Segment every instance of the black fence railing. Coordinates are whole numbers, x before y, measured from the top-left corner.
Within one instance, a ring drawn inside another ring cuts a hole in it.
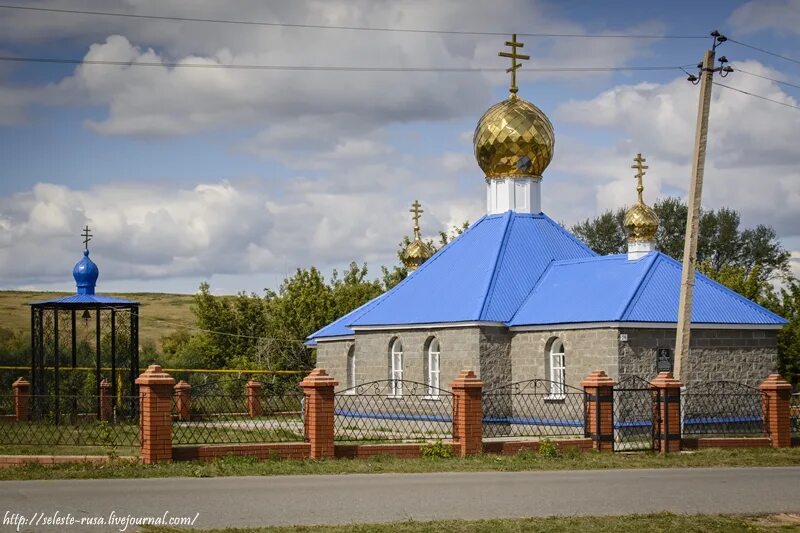
[[[138,453],[139,441],[139,397],[120,397],[114,404],[110,404],[105,419],[101,420],[97,413],[99,398],[92,396],[42,396],[32,395],[28,397],[28,416],[25,420],[17,421],[14,416],[15,410],[15,401],[13,396],[0,396],[0,447],[55,447],[59,446],[112,448],[123,447],[131,448],[124,453]],[[55,406],[57,402],[59,407],[57,417]]]
[[[643,451],[654,450],[657,445],[656,434],[659,422],[658,417],[660,410],[660,395],[652,387],[648,381],[636,376],[630,376],[623,379],[615,386],[613,396],[613,417],[614,451]]]
[[[173,401],[173,413],[172,440],[174,445],[297,442],[304,442],[303,395],[301,391],[278,394],[261,394],[249,401],[246,395],[234,396],[219,394],[205,394],[192,390],[187,400],[180,399],[176,396]]]
[[[790,417],[792,432],[792,436],[796,438],[800,438],[800,393],[796,393],[791,396],[790,407]]]
[[[453,393],[418,382],[403,380],[382,380],[363,384],[335,393],[335,403],[334,434],[337,441],[355,442],[368,441],[401,442],[414,442],[452,439],[452,423]]]
[[[485,438],[536,437],[582,438],[586,436],[585,411],[585,395],[583,390],[544,380],[534,379],[515,383],[483,391],[483,433]]]
[[[764,394],[759,389],[740,383],[728,381],[700,382],[687,388],[681,397],[682,427],[682,435],[687,436],[719,437],[738,436],[764,436],[763,409]]]

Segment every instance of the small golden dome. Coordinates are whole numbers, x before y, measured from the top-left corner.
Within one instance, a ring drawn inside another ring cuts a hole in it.
[[[512,93],[507,99],[489,108],[479,121],[475,131],[473,140],[476,158],[480,167],[488,178],[515,177],[540,177],[553,157],[554,139],[553,127],[546,115],[536,106]]]
[[[414,233],[414,239],[409,242],[402,254],[401,259],[404,265],[410,272],[417,268],[434,254],[432,247],[421,239],[421,232],[419,224],[419,220],[423,211],[419,202],[415,200],[410,211],[413,215],[414,225],[413,229]]]
[[[628,232],[628,242],[646,242],[655,241],[655,237],[659,224],[659,219],[655,211],[644,203],[643,198],[643,178],[645,171],[648,167],[644,163],[646,160],[639,152],[634,159],[635,164],[631,167],[637,170],[637,188],[638,197],[637,204],[628,210],[624,218],[624,225]]]

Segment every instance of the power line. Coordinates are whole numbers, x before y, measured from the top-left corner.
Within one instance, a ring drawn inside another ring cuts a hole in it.
[[[800,110],[800,106],[798,106],[769,98],[756,94],[726,85],[718,82],[713,82],[713,84],[719,86],[750,96],[754,97],[771,102],[795,109]]]
[[[383,32],[454,35],[508,36],[511,32],[467,31],[378,27],[288,23],[276,22],[256,21],[237,19],[221,19],[126,13],[121,12],[76,10],[13,5],[0,5],[0,8],[52,13],[123,17],[127,18],[187,22],[215,23],[271,27],[336,30]],[[617,34],[540,33],[516,33],[520,36],[550,38],[600,38],[665,39],[705,39],[707,36],[688,35]]]
[[[800,64],[800,60],[785,56],[771,51],[732,39],[729,38],[728,41],[739,45],[745,47],[767,54],[772,56],[777,57],[796,64]]]
[[[800,85],[795,84],[788,82],[765,76],[745,71],[737,67],[734,67],[735,71],[741,73],[771,81],[780,84],[800,89]]]
[[[277,65],[249,64],[224,64],[169,62],[123,61],[105,60],[91,60],[67,58],[53,58],[31,57],[0,56],[0,61],[31,63],[92,65],[104,65],[134,67],[155,67],[211,69],[246,70],[305,71],[378,72],[439,72],[462,73],[485,72],[505,72],[506,68],[492,67],[376,67]],[[640,66],[618,67],[597,67],[582,66],[578,67],[540,67],[526,68],[526,72],[594,72],[617,71],[649,71],[680,70],[683,66]]]

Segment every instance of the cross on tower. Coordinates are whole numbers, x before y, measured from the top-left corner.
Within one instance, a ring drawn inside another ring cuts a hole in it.
[[[518,92],[518,88],[516,84],[516,70],[522,67],[522,63],[517,63],[517,60],[528,60],[531,58],[527,55],[517,53],[517,48],[521,48],[524,47],[524,43],[517,41],[517,34],[512,34],[512,41],[505,41],[505,45],[511,47],[512,51],[510,52],[499,52],[497,56],[511,58],[511,67],[507,68],[506,72],[511,74],[511,78],[510,93],[513,95]]]
[[[80,235],[84,238],[83,242],[85,246],[85,249],[88,250],[88,242],[92,239],[92,235],[88,226],[87,224],[83,230],[82,234]]]
[[[634,159],[634,164],[630,167],[637,170],[636,176],[637,180],[637,185],[638,199],[639,203],[643,203],[643,177],[645,173],[645,170],[649,168],[648,166],[643,164],[646,162],[646,158],[643,157],[641,153],[637,153]]]
[[[416,199],[412,205],[412,208],[409,212],[413,213],[412,219],[414,220],[414,238],[418,240],[420,239],[420,228],[419,223],[420,215],[424,212],[421,208],[421,204]]]

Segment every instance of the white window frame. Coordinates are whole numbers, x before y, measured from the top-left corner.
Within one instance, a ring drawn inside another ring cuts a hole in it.
[[[356,384],[356,371],[355,350],[353,346],[347,351],[346,368],[347,380],[346,389],[348,389],[348,394],[355,394],[356,392],[355,388]]]
[[[564,344],[559,338],[553,340],[549,353],[549,361],[551,388],[548,399],[555,400],[561,400],[565,399],[566,370],[565,353]]]
[[[434,338],[430,341],[426,356],[427,358],[427,372],[426,381],[428,386],[426,399],[439,400],[440,378],[440,362],[441,348],[438,339]]]
[[[390,382],[390,397],[402,398],[403,390],[402,380],[403,368],[403,350],[402,343],[398,337],[392,341],[390,352],[390,372],[389,376]]]

